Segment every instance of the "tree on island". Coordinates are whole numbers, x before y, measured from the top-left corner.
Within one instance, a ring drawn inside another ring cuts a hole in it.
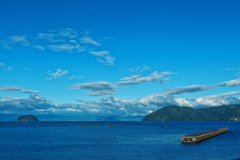
[[[168,106],[160,109],[149,114],[144,117],[142,121],[240,121],[240,105],[233,105],[227,106],[223,105],[223,106],[214,107],[204,108],[195,109],[190,107],[172,106]]]
[[[14,122],[23,122],[21,121],[28,122],[34,122],[39,121],[36,117],[31,114],[27,115],[21,116],[14,120]]]

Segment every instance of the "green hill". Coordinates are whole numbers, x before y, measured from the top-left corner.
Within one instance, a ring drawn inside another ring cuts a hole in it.
[[[19,122],[23,121],[28,122],[39,121],[36,117],[30,114],[31,115],[26,115],[18,117],[15,121],[14,119],[14,122]]]
[[[240,121],[240,105],[232,105],[230,106],[224,106],[214,107],[195,109],[189,107],[171,106],[165,107],[145,116],[142,121]]]

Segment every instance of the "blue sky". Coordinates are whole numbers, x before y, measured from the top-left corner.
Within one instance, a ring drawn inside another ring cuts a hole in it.
[[[108,0],[102,1],[37,1],[10,1],[0,1],[0,109],[0,113],[5,114],[17,113],[22,114],[50,114],[63,115],[72,114],[81,116],[85,115],[104,116],[143,116],[165,106],[172,105],[195,107],[200,107],[204,106],[211,107],[222,105],[240,104],[239,92],[240,80],[240,68],[239,64],[240,54],[240,1],[150,1],[112,1]]]

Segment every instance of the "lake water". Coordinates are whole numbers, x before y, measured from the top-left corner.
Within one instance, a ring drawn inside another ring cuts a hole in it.
[[[167,127],[139,126],[126,126],[116,125],[113,127],[106,127],[107,124],[112,124],[145,125],[155,125],[164,126],[167,122],[102,122],[98,121],[94,122],[79,122],[1,122],[0,131],[0,159],[74,159],[79,159],[122,160],[126,159],[147,160],[151,159],[166,160],[231,160],[240,158],[240,122],[172,122],[168,123]],[[194,145],[180,144],[180,136],[220,128],[225,128],[228,125],[229,132],[201,142]],[[81,127],[77,124],[93,124],[95,126]]]

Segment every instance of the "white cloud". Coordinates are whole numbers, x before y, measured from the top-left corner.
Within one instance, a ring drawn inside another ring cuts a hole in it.
[[[217,86],[240,86],[240,78],[237,79],[228,81],[218,84]]]
[[[31,96],[28,98],[6,98],[0,99],[0,112],[17,113],[26,113],[33,112],[31,113],[54,114],[69,114],[67,113],[75,114],[79,116],[81,115],[88,116],[86,115],[107,116],[111,115],[124,116],[130,116],[145,115],[150,113],[156,110],[169,105],[175,105],[192,107],[196,107],[203,106],[212,107],[224,105],[231,105],[240,103],[240,99],[230,96],[240,95],[240,91],[232,92],[215,95],[206,96],[193,99],[181,98],[176,97],[178,96],[166,95],[163,93],[154,94],[140,98],[141,99],[122,100],[115,97],[102,98],[99,100],[91,100],[83,101],[79,99],[77,101],[82,103],[52,104],[52,102],[47,100],[43,97],[36,95]]]
[[[69,39],[73,39],[78,37],[79,36],[77,31],[73,29],[69,28],[63,28],[59,30],[53,30],[49,31],[46,33],[38,33],[38,37],[36,38],[40,39],[45,40],[52,43],[66,42],[66,38]]]
[[[29,71],[31,71],[31,69],[25,67],[24,70]]]
[[[6,40],[6,39],[2,40],[1,39],[0,44],[1,44],[3,49],[6,49],[11,50],[12,48],[8,43]]]
[[[94,40],[93,39],[90,35],[90,34],[89,30],[81,29],[77,30],[70,28],[62,28],[58,30],[49,30],[45,33],[38,33],[37,37],[33,37],[29,39],[33,39],[35,40],[30,42],[26,36],[25,35],[21,36],[15,35],[17,36],[12,36],[5,38],[7,39],[0,40],[0,44],[1,44],[3,49],[12,49],[14,45],[17,46],[21,45],[21,48],[32,48],[44,51],[44,50],[49,49],[52,51],[57,52],[66,52],[70,53],[75,52],[81,52],[86,51],[86,53],[89,53],[95,56],[98,63],[102,63],[106,65],[113,66],[115,66],[114,61],[117,59],[114,57],[107,51],[94,52],[95,48],[101,46],[101,43],[98,42]],[[33,43],[35,41],[39,41],[37,45]],[[47,41],[43,43],[40,42],[43,41]]]
[[[77,79],[81,79],[87,77],[85,76],[78,76]]]
[[[47,47],[51,50],[57,52],[70,52],[68,53],[75,52],[81,52],[85,50],[85,47],[80,45],[80,42],[78,42],[79,35],[78,31],[75,30],[70,28],[63,28],[59,30],[48,31],[47,33],[39,33],[38,35],[38,39],[46,40],[47,41],[51,43],[56,43],[54,44],[48,44]]]
[[[38,33],[38,37],[39,39],[46,40],[52,43],[62,42],[66,42],[65,41],[64,39],[60,39],[55,35],[57,34],[51,33]]]
[[[63,28],[59,31],[58,35],[59,37],[63,36],[61,37],[66,37],[70,39],[75,38],[79,37],[78,36],[78,32],[76,30],[69,28]]]
[[[236,86],[240,86],[240,78],[237,79],[224,82],[214,85],[195,85],[183,87],[168,88],[164,88],[162,89],[166,92],[164,92],[164,95],[178,95],[182,94],[189,93],[201,92],[206,91],[219,86],[228,86],[232,87]]]
[[[15,70],[10,66],[5,70],[10,71]]]
[[[114,93],[116,90],[116,86],[115,88],[114,84],[108,82],[102,81],[97,81],[99,82],[82,83],[75,84],[71,86],[72,87],[67,89],[74,90],[79,90],[86,89],[90,91],[92,92],[85,95],[89,96],[96,96],[107,95],[116,94]]]
[[[237,73],[236,71],[235,76],[240,78],[240,71],[238,72]]]
[[[91,54],[98,57],[101,57],[111,54],[107,51],[101,51],[97,52],[91,51],[92,52],[88,52]]]
[[[79,99],[77,101],[82,103],[76,103],[54,104],[50,101],[48,101],[43,97],[37,95],[33,95],[28,98],[8,98],[8,97],[0,99],[0,113],[22,113],[63,114],[67,114],[69,113],[79,115],[85,115],[107,116],[111,115],[126,116],[130,116],[145,115],[163,107],[171,105],[175,105],[192,107],[196,107],[203,106],[212,107],[224,105],[229,105],[240,104],[240,98],[236,96],[240,95],[240,91],[230,92],[214,95],[210,95],[196,98],[192,99],[184,98],[180,98],[176,95],[187,93],[202,92],[217,86],[234,86],[239,85],[238,80],[233,80],[221,83],[221,85],[211,85],[207,86],[201,85],[195,85],[183,87],[171,88],[165,88],[165,92],[150,95],[137,99],[126,100],[113,97],[102,98],[98,100],[88,100],[84,101]],[[68,89],[77,90],[86,89],[91,92],[86,95],[91,96],[97,96],[114,94],[116,90],[115,84],[102,81],[99,82],[81,83],[73,85]],[[10,86],[5,86],[1,88],[1,91],[8,92],[37,93],[40,92],[36,91],[25,90],[15,85]],[[127,81],[142,78],[136,74],[135,77],[128,77],[121,79]],[[54,76],[57,77],[61,77],[60,75],[66,71],[58,70]],[[164,75],[168,75],[167,72],[162,72],[163,74],[157,73],[163,77]]]
[[[206,85],[208,86],[202,85],[195,85],[184,87],[168,88],[164,88],[162,89],[166,92],[163,94],[168,95],[177,95],[187,93],[201,92],[206,91],[219,86],[228,86],[232,87],[236,86],[240,86],[240,78],[237,79],[224,82],[214,85]]]
[[[105,40],[116,40],[114,38],[108,37],[100,37],[100,39]]]
[[[163,94],[155,94],[141,98],[139,101],[144,104],[147,105],[165,106],[172,105],[186,106],[191,107],[206,106],[210,107],[223,105],[227,105],[236,104],[240,103],[240,99],[239,101],[238,98],[231,97],[227,98],[227,96],[235,95],[239,95],[240,93],[240,92],[231,92],[229,93],[225,93],[223,94],[206,96],[193,99],[181,98],[176,97],[178,96],[167,96]]]
[[[70,43],[75,43],[76,45],[77,41],[75,40],[70,40]]]
[[[100,43],[93,40],[92,39],[91,37],[82,37],[80,42],[83,43],[96,45],[94,46],[101,46],[101,44]]]
[[[235,76],[240,78],[240,70],[239,72],[240,68],[233,68],[235,67],[226,69],[226,71],[230,71],[235,72],[234,74]]]
[[[43,46],[39,45],[32,45],[32,47],[40,50],[45,50],[45,48]]]
[[[2,45],[3,49],[13,49],[11,48],[15,45],[21,45],[19,46],[26,48],[26,47],[28,48],[32,48],[30,47],[35,48],[41,50],[45,50],[45,48],[43,46],[39,45],[31,45],[30,41],[28,39],[25,35],[21,36],[11,36],[6,38],[8,39],[5,39],[0,42]]]
[[[100,96],[107,95],[111,95],[115,94],[115,92],[101,91],[96,91],[86,94],[88,96]]]
[[[139,79],[140,77],[140,75],[133,75],[135,76],[127,77],[120,79],[121,81],[132,80]]]
[[[142,72],[150,69],[151,68],[144,65],[142,66],[137,67],[128,69],[133,72],[139,73],[143,73]]]
[[[12,46],[15,45],[20,45],[22,47],[30,47],[30,42],[28,41],[26,36],[24,35],[22,36],[13,36],[7,37],[7,38],[0,41],[1,45],[2,43],[2,48],[5,49],[12,49]]]
[[[89,53],[95,56],[97,60],[98,63],[102,63],[106,65],[113,66],[115,66],[114,61],[116,60],[115,57],[111,56],[109,52],[107,51],[101,51],[97,52],[93,51],[90,51]]]
[[[1,62],[0,63],[0,67],[1,69],[4,68],[5,64]]]
[[[2,69],[4,71],[13,71],[14,69],[10,66],[9,66],[4,63],[0,62],[0,69]]]
[[[36,91],[26,90],[19,87],[20,86],[14,85],[6,85],[2,86],[2,88],[0,90],[0,92],[15,92],[30,93],[42,93],[38,91]]]
[[[75,51],[77,52],[81,52],[85,50],[84,47],[81,46],[77,44],[76,45],[68,44],[62,44],[58,45],[49,45],[48,48],[54,51],[59,52],[70,52],[70,53]]]
[[[135,75],[130,77],[127,77],[120,79],[121,81],[116,83],[116,84],[123,85],[131,85],[144,83],[149,82],[151,81],[156,82],[162,83],[164,80],[164,76],[169,75],[176,74],[171,72],[167,71],[169,72],[164,72],[158,73],[158,71],[155,71],[155,72],[148,76],[144,77],[140,77],[139,75]]]
[[[114,91],[115,89],[114,85],[111,83],[103,81],[99,81],[97,82],[84,83],[80,83],[73,85],[73,88],[71,88],[75,90],[78,89],[88,89],[92,91],[100,91],[105,90]]]
[[[229,97],[227,96],[240,95],[240,92],[238,91],[236,92],[232,92],[226,93],[215,95],[211,95],[207,96],[194,99],[195,106],[215,106],[228,105],[239,104],[240,102],[240,100],[237,98],[233,97]],[[227,97],[229,98],[224,98]]]
[[[19,44],[23,46],[29,46],[30,44],[30,42],[28,41],[26,36],[24,35],[22,36],[11,36],[6,39],[8,39],[8,43],[12,44],[15,43]]]
[[[226,71],[230,71],[234,72],[235,71],[240,70],[240,68],[236,68],[232,67],[233,68],[227,68]]]
[[[166,94],[171,95],[177,95],[186,93],[201,92],[206,91],[216,86],[211,86],[197,85],[193,85],[191,86],[184,87],[168,88],[164,88],[165,91],[167,91]]]
[[[70,79],[74,79],[75,76],[73,74],[69,79],[72,80]]]
[[[79,99],[76,100],[79,102],[85,102],[83,100]]]
[[[32,111],[36,111],[35,112],[40,109],[41,110],[48,111],[52,108],[54,108],[50,101],[46,101],[45,98],[43,98],[37,95],[30,95],[30,97],[28,98],[8,98],[0,99],[0,112],[2,112],[6,111],[9,113],[28,113]]]
[[[47,74],[48,73],[50,77],[45,78],[46,80],[50,80],[60,78],[64,76],[64,75],[68,75],[68,70],[63,71],[62,69],[58,69],[56,72],[52,73],[51,74],[51,70],[50,73],[48,70]]]

